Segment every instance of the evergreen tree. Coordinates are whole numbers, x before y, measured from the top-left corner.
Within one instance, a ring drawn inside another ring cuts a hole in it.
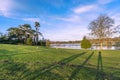
[[[86,38],[85,36],[81,42],[81,48],[82,48],[86,49],[91,48],[92,45],[91,44],[89,40],[87,39]]]

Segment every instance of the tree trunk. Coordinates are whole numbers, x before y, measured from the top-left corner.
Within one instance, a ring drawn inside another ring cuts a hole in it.
[[[102,47],[103,43],[101,41],[100,46],[100,50],[102,50]]]
[[[36,43],[35,39],[36,37],[35,35],[33,38],[34,46]]]
[[[106,46],[108,49],[108,40],[106,40]]]
[[[36,28],[36,45],[38,45],[38,28]]]
[[[100,50],[102,50],[102,44],[103,46],[102,39],[101,37],[99,40],[100,46]]]

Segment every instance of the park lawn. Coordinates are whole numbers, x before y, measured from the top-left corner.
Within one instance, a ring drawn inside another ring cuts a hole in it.
[[[64,49],[58,49],[52,48],[38,47],[34,46],[16,45],[0,44],[0,80],[95,80],[99,78],[99,79],[114,80],[120,80],[120,50],[102,50],[101,53],[99,51],[95,50],[82,50]]]

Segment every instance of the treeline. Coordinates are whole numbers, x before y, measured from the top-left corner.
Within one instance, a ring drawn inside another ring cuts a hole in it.
[[[80,43],[82,41],[80,40],[78,41],[51,41],[51,44],[73,44]]]
[[[81,40],[76,40],[78,41],[51,41],[51,44],[77,44],[81,43]],[[113,43],[117,42],[120,42],[120,37],[115,37],[113,38],[104,38],[101,40],[108,42],[115,42]],[[92,39],[86,38],[93,44],[101,42],[100,41],[99,39]]]
[[[7,34],[4,34],[0,33],[0,43],[7,44],[20,44],[33,45],[46,46],[46,42],[48,46],[49,40],[44,39],[44,37],[42,33],[40,31],[39,33],[40,23],[39,22],[35,22],[35,26],[34,24],[35,30],[33,29],[32,28],[30,24],[26,24],[20,25],[16,27],[11,27],[8,29],[7,30]],[[41,40],[38,38],[41,37]]]

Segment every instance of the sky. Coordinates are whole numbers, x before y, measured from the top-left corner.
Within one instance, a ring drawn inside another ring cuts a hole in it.
[[[11,27],[16,27],[19,25],[26,24],[26,23],[31,25],[34,30],[34,22],[37,21],[41,24],[40,31],[44,35],[45,39],[49,39],[52,41],[71,41],[80,40],[84,37],[82,36],[88,35],[89,31],[88,30],[88,26],[91,21],[95,20],[98,16],[102,14],[106,14],[107,15],[115,20],[115,26],[119,24],[120,24],[120,0],[0,0],[0,32],[4,33],[8,33],[7,32],[6,30]]]

